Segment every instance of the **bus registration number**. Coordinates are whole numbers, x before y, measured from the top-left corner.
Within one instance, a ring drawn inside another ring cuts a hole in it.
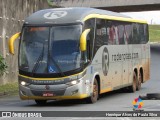
[[[49,92],[45,92],[44,94],[43,92],[43,97],[49,97],[54,96],[54,94]]]

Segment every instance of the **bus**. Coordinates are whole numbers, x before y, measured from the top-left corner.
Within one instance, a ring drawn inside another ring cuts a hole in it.
[[[47,9],[38,11],[26,18],[20,33],[17,33],[10,38],[9,43],[9,47],[10,53],[14,54],[14,41],[20,37],[19,50],[18,56],[19,72],[18,78],[19,84],[19,95],[22,100],[35,100],[36,104],[42,105],[46,104],[47,100],[79,99],[83,99],[90,103],[94,103],[99,99],[100,94],[123,88],[126,88],[128,91],[133,92],[140,90],[141,84],[150,79],[150,46],[149,41],[148,26],[146,21],[134,19],[119,13],[91,8],[86,8],[74,7],[72,8],[63,8]]]

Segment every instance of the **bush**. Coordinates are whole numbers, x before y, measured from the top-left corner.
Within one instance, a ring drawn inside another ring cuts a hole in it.
[[[4,59],[0,53],[0,76],[2,76],[5,72],[6,74],[7,68],[8,67]]]
[[[50,6],[55,8],[59,7],[59,5],[60,1],[56,0],[57,1],[53,0],[47,0],[47,1],[49,5]]]

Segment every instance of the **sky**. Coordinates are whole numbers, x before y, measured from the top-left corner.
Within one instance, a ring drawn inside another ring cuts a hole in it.
[[[122,12],[122,14],[124,14],[133,18],[146,20],[148,23],[149,24],[160,24],[160,11],[144,11],[140,12]]]

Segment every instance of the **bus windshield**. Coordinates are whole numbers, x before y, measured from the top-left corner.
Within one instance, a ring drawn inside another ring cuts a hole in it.
[[[27,72],[34,73],[59,73],[71,71],[77,69],[81,67],[81,53],[79,47],[79,40],[82,30],[82,29],[81,25],[71,25],[69,26],[65,26],[45,27],[24,27],[23,30],[20,47],[19,62],[19,66],[20,70]]]

